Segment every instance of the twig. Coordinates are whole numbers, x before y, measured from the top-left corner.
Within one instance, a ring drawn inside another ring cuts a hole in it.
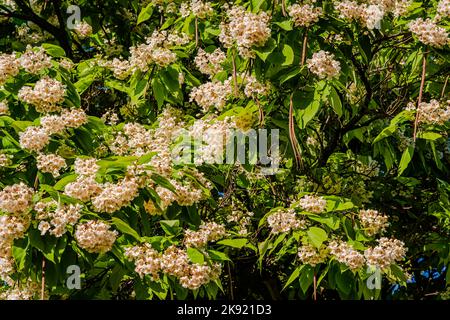
[[[302,160],[300,146],[298,141],[296,137],[293,113],[293,92],[290,97],[289,116],[289,136],[291,144],[293,149],[294,155],[296,162],[298,168],[302,168],[303,165]]]
[[[306,58],[307,47],[308,33],[308,28],[306,28],[303,40],[302,51],[301,62],[301,66],[303,66],[305,62]]]
[[[286,5],[285,0],[283,0],[281,1],[282,13],[285,18],[287,16],[286,9]]]
[[[446,79],[444,83],[444,85],[441,92],[441,99],[442,99],[445,93],[446,87],[448,83],[449,76],[447,75]]]
[[[43,258],[42,261],[42,270],[41,287],[41,300],[44,300],[45,286],[45,258]]]
[[[198,27],[198,19],[199,18],[195,17],[195,39],[196,47],[198,47],[199,43]]]
[[[417,130],[419,119],[420,109],[420,105],[422,101],[423,91],[425,81],[426,69],[426,60],[428,52],[425,52],[423,56],[422,71],[421,82],[420,87],[418,100],[416,110],[416,116],[414,126],[413,139],[414,143],[416,140]]]
[[[237,80],[237,73],[235,57],[235,52],[233,48],[232,56],[233,74],[233,79],[234,91],[234,95],[236,96],[238,95]]]
[[[231,275],[230,262],[228,262],[227,265],[228,274],[230,283],[230,292],[231,300],[234,300],[233,283],[232,277]]]
[[[317,299],[317,279],[316,274],[314,274],[313,279],[313,290],[314,288],[313,294],[313,298],[315,302]]]

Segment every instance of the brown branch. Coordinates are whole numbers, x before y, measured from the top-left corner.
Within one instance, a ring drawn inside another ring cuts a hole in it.
[[[300,146],[295,133],[295,128],[293,112],[293,92],[290,97],[289,114],[289,136],[290,140],[297,166],[300,170],[303,166],[302,158],[301,153]]]
[[[302,51],[301,62],[301,66],[303,66],[305,62],[306,58],[307,48],[308,32],[308,28],[306,28],[305,31],[303,40]]]
[[[417,131],[419,119],[420,111],[420,105],[422,101],[423,91],[425,81],[426,71],[426,61],[428,52],[425,52],[423,56],[422,69],[421,82],[419,92],[418,100],[416,110],[416,115],[414,125],[413,140],[415,143],[416,139]]]

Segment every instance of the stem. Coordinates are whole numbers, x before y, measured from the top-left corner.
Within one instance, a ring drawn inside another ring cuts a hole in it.
[[[238,95],[237,80],[237,72],[236,67],[235,54],[235,50],[233,49],[232,57],[233,75],[234,94],[236,96]]]
[[[314,301],[317,301],[317,281],[316,274],[314,274],[313,281],[313,289],[314,289],[313,293],[313,297]]]
[[[231,271],[230,264],[228,261],[227,266],[228,273],[230,284],[230,292],[231,300],[234,300],[233,283],[232,277],[231,275]]]
[[[290,97],[289,118],[289,136],[291,144],[293,149],[294,155],[298,169],[302,167],[302,159],[301,155],[300,146],[296,137],[293,113],[293,92]]]
[[[301,66],[303,66],[305,62],[306,58],[307,46],[308,34],[308,30],[306,27],[303,40],[302,51],[301,62]]]
[[[198,19],[196,16],[195,21],[195,39],[196,47],[198,47],[199,42],[198,27]]]
[[[285,18],[287,16],[286,9],[286,5],[285,0],[283,0],[281,1],[282,13]]]
[[[42,261],[42,271],[41,288],[41,300],[44,300],[45,284],[45,258],[43,258]]]
[[[259,99],[256,99],[257,105],[259,109],[259,124],[261,127],[264,121],[264,113],[260,105]]]
[[[418,100],[416,110],[416,116],[414,126],[413,140],[415,143],[416,139],[417,131],[419,119],[420,111],[420,105],[422,101],[423,91],[425,81],[426,69],[426,60],[428,52],[425,52],[423,56],[422,71],[421,82],[420,87]]]
[[[444,84],[444,85],[441,92],[441,99],[442,99],[445,93],[446,87],[448,83],[449,76],[447,76],[445,81]]]

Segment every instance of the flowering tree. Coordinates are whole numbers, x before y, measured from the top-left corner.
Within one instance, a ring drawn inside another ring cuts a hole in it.
[[[98,298],[104,299],[269,298],[326,299],[421,298],[430,293],[437,298],[447,299],[450,222],[449,142],[450,108],[448,92],[450,7],[449,0],[314,1],[264,0],[236,1],[167,0],[119,1],[46,1],[4,0],[0,2],[0,222],[0,297],[7,299],[37,299]],[[244,137],[257,129],[266,129],[271,141],[277,141],[266,154],[273,170],[267,171],[262,160],[252,161],[251,156],[223,161],[236,131],[245,134],[236,144],[251,145]]]

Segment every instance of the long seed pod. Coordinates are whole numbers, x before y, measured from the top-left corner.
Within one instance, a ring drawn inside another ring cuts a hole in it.
[[[294,156],[296,160],[297,167],[300,169],[304,166],[303,165],[300,146],[296,136],[295,131],[293,112],[293,92],[290,97],[289,118],[289,136],[292,147],[293,148]]]
[[[414,124],[413,140],[415,143],[416,139],[418,126],[420,111],[420,105],[422,101],[423,91],[425,81],[426,71],[426,61],[428,52],[425,52],[423,56],[422,71],[421,82],[420,87],[418,100],[416,110],[416,116]]]

